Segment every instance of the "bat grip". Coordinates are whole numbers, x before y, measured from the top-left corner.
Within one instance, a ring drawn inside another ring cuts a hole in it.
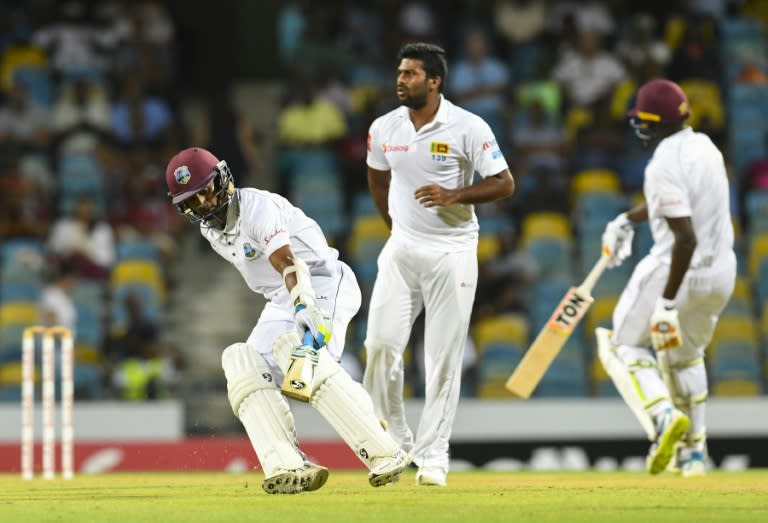
[[[310,330],[306,330],[304,334],[303,341],[303,345],[315,346],[314,345],[314,338]]]
[[[593,267],[583,282],[579,288],[589,294],[604,271],[610,259],[610,255],[606,252],[604,250],[600,258]]]

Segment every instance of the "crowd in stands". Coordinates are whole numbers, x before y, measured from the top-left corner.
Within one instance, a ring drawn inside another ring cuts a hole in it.
[[[168,397],[182,362],[173,347],[164,346],[159,338],[176,249],[175,238],[181,223],[164,196],[162,175],[167,158],[181,146],[178,101],[171,95],[174,60],[174,23],[160,2],[106,2],[101,4],[58,2],[52,12],[36,8],[35,3],[0,6],[0,275],[0,400],[19,397],[21,331],[34,324],[68,326],[75,334],[75,380],[78,399],[114,397],[132,399]]]
[[[366,134],[373,119],[395,107],[396,52],[405,41],[433,41],[446,47],[449,63],[444,95],[481,116],[492,126],[515,178],[518,189],[511,199],[478,207],[480,277],[465,363],[464,396],[508,397],[501,386],[566,289],[581,279],[598,255],[603,225],[640,198],[647,153],[633,136],[625,116],[639,85],[660,75],[679,82],[691,100],[691,126],[709,134],[723,152],[729,169],[740,271],[735,296],[723,316],[708,356],[713,394],[750,395],[768,392],[768,75],[765,2],[745,0],[626,2],[616,0],[463,2],[350,0],[281,2],[275,28],[283,96],[274,130],[278,145],[274,187],[317,220],[357,274],[363,289],[363,308],[349,329],[347,350],[353,375],[363,367],[366,306],[376,271],[376,257],[388,234],[366,190]],[[173,19],[161,1],[138,2],[55,2],[56,12],[0,5],[0,400],[18,399],[21,330],[35,323],[68,325],[76,331],[77,398],[153,398],[171,395],[184,361],[161,337],[182,223],[166,199],[162,176],[168,157],[192,143],[210,148],[229,163],[238,181],[265,179],[250,123],[234,110],[226,89],[207,98],[197,121],[185,127],[175,83],[179,42]],[[594,356],[593,327],[610,324],[610,313],[635,261],[648,250],[649,230],[639,229],[632,261],[604,275],[595,290],[595,304],[536,392],[540,396],[611,396],[617,394]],[[407,394],[421,394],[419,339],[415,334],[407,353]]]

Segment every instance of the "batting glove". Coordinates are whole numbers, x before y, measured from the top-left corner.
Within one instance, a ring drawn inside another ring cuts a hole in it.
[[[328,343],[331,337],[331,330],[328,324],[328,319],[316,305],[300,302],[295,305],[294,318],[296,328],[302,338],[306,331],[310,332],[314,340],[314,346],[317,350]]]
[[[626,213],[622,213],[613,220],[607,224],[602,237],[602,249],[610,253],[611,257],[607,265],[608,269],[620,266],[632,253],[632,242],[634,234],[634,223],[628,218]]]
[[[651,317],[651,339],[654,349],[658,351],[676,348],[682,346],[682,338],[678,314],[674,301],[660,297],[657,301],[654,311]]]

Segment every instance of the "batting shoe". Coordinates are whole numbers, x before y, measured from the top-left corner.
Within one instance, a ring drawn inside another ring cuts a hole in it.
[[[390,456],[375,458],[372,461],[371,471],[368,477],[370,485],[374,487],[379,487],[390,483],[394,483],[398,481],[402,472],[407,468],[411,461],[411,457],[403,450],[399,450],[394,456]]]
[[[694,477],[698,477],[706,475],[706,463],[704,455],[701,451],[691,451],[688,457],[680,461],[680,469],[682,476],[687,478]]]
[[[445,487],[447,484],[445,471],[441,469],[437,468],[424,467],[419,469],[416,476],[416,481],[417,485],[426,486],[436,486]]]
[[[263,490],[270,494],[296,494],[301,492],[319,490],[326,482],[329,475],[328,469],[319,465],[309,462],[305,462],[304,466],[300,469],[284,471],[265,479],[262,484]]]
[[[658,474],[666,469],[675,452],[676,443],[682,439],[690,426],[690,418],[678,410],[670,407],[657,417],[657,438],[650,448],[647,460],[647,468],[650,473],[654,475]]]

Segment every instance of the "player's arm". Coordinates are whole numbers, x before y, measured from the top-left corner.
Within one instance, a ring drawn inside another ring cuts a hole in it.
[[[311,276],[308,265],[292,252],[290,245],[286,244],[275,250],[269,257],[270,263],[282,276],[285,285],[290,294],[294,310],[294,318],[297,329],[302,337],[305,331],[310,331],[318,347],[322,346],[330,340],[331,331],[326,319],[316,304],[316,295],[311,283]]]
[[[284,245],[276,250],[270,255],[269,260],[275,270],[282,275],[283,275],[287,268],[294,266],[294,255],[292,252],[290,245]],[[290,294],[297,284],[297,276],[294,271],[284,276],[284,283]]]
[[[631,209],[625,213],[628,219],[634,223],[638,223],[643,222],[648,220],[648,209],[646,203],[643,203]]]
[[[680,286],[689,267],[694,252],[697,245],[697,240],[690,217],[686,216],[685,217],[673,218],[666,217],[667,222],[675,238],[672,250],[670,270],[666,285],[663,292],[663,298],[669,300],[674,300]]]
[[[380,214],[390,230],[392,226],[391,218],[388,212],[388,197],[391,178],[391,171],[382,171],[368,167],[368,185],[372,198],[378,209]]]
[[[473,204],[490,202],[510,196],[515,190],[514,180],[509,169],[505,169],[494,175],[485,177],[477,183],[464,187],[452,189],[448,189],[436,184],[431,184],[420,188],[415,191],[414,195],[424,207],[445,206],[456,204]]]

